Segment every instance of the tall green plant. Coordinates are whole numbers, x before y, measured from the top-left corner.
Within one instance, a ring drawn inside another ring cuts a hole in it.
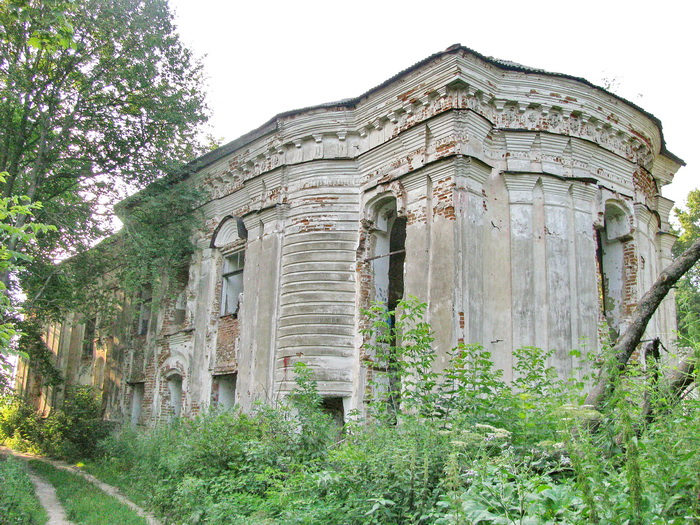
[[[676,289],[677,317],[679,332],[684,344],[700,341],[700,296],[700,267],[695,264],[678,282]],[[685,209],[676,209],[675,214],[681,226],[681,231],[678,239],[673,248],[674,255],[678,257],[700,234],[700,189],[696,189],[688,193]]]
[[[429,415],[434,412],[437,395],[435,390],[438,375],[432,367],[436,356],[432,344],[434,340],[429,324],[424,320],[427,307],[426,303],[412,296],[399,301],[395,310],[389,312],[383,303],[374,303],[369,309],[362,311],[368,321],[367,326],[362,331],[366,341],[364,347],[371,359],[372,377],[371,384],[374,390],[374,396],[370,404],[374,416],[382,420],[393,420],[401,414],[417,413],[423,415]]]

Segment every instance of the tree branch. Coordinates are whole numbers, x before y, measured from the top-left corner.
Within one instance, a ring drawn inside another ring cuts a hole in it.
[[[661,302],[675,284],[700,258],[700,238],[694,241],[686,251],[664,270],[649,290],[642,298],[639,303],[628,327],[613,348],[614,359],[612,363],[605,364],[601,370],[596,384],[586,398],[586,404],[591,405],[598,409],[602,407],[615,389],[615,377],[625,368],[630,357],[640,342],[649,321]]]

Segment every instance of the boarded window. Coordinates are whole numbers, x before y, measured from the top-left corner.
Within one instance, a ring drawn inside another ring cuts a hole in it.
[[[240,306],[240,296],[243,292],[244,251],[239,251],[225,258],[222,274],[222,287],[221,310],[221,315],[237,314]]]

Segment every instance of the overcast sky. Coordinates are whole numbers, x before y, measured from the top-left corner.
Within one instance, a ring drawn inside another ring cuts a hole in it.
[[[661,119],[668,149],[688,163],[664,191],[664,195],[681,203],[689,190],[700,187],[698,135],[700,104],[693,97],[700,87],[698,67],[700,19],[692,1],[554,1],[401,1],[278,1],[170,0],[183,41],[202,59],[209,79],[207,89],[214,136],[227,142],[260,125],[279,112],[360,95],[410,65],[457,42],[486,55],[518,62],[524,65],[583,77],[599,85],[614,79],[613,91],[634,102]]]

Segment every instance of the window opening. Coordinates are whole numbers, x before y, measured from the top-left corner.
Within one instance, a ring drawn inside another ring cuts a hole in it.
[[[175,374],[169,377],[167,381],[170,397],[171,418],[176,419],[180,417],[182,402],[182,376]]]
[[[143,335],[147,334],[149,328],[152,308],[152,292],[149,286],[141,292],[140,305],[140,309],[138,325],[138,335]]]
[[[96,319],[97,318],[93,317],[85,321],[84,335],[83,339],[82,352],[82,359],[90,359],[94,356],[95,338]]]
[[[331,416],[336,424],[341,427],[345,424],[343,397],[324,397],[322,400],[321,408],[323,412]]]
[[[404,273],[405,251],[406,227],[406,217],[397,217],[393,222],[390,235],[389,250],[389,262],[388,275],[389,279],[388,296],[388,301],[387,305],[389,310],[394,310],[399,301],[403,298],[404,290],[404,284],[403,277]]]
[[[137,425],[139,422],[141,414],[144,395],[145,386],[143,382],[137,383],[132,383],[132,394],[131,417],[131,421],[132,425]]]
[[[237,314],[240,306],[240,296],[243,292],[243,275],[245,252],[240,251],[224,258],[224,262],[222,274],[222,287],[221,310],[221,315]]]
[[[184,324],[186,317],[186,292],[182,291],[178,296],[176,300],[175,308],[174,313],[174,320],[173,318],[175,324]]]
[[[395,327],[395,310],[404,293],[404,275],[406,228],[407,222],[406,217],[397,217],[396,200],[392,200],[384,204],[379,210],[376,217],[373,243],[374,253],[370,259],[372,263],[372,275],[374,283],[374,300],[384,304],[391,313],[388,322],[391,327]],[[391,398],[387,400],[389,408],[399,406],[400,400],[394,398],[394,393],[400,392],[401,386],[395,372],[400,365],[394,352],[389,352],[387,362],[374,364],[387,372],[388,380],[386,387],[391,394]],[[392,339],[387,343],[391,346],[396,346],[398,334],[392,333]]]
[[[624,243],[629,239],[630,231],[626,213],[616,205],[610,203],[605,205],[604,227],[598,234],[598,248],[597,253],[601,279],[601,292],[603,314],[609,326],[613,340],[619,336],[623,315],[623,304],[625,273],[624,268]]]
[[[237,376],[236,372],[231,374],[225,374],[214,376],[214,385],[215,401],[217,406],[223,409],[228,409],[234,407],[235,403],[235,399]]]

